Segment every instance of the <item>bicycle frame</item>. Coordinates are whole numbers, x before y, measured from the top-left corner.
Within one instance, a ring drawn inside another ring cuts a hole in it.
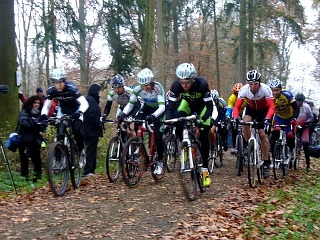
[[[144,141],[144,133],[149,132],[148,147],[148,157],[147,166],[149,167],[153,164],[153,160],[155,147],[155,134],[153,128],[153,124],[148,124],[147,122],[143,122],[147,125],[146,126],[145,128],[142,124],[139,124],[137,132],[137,136],[143,141]]]

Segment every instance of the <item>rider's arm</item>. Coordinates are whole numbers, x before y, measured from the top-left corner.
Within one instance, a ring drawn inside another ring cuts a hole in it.
[[[104,115],[107,117],[109,115],[112,104],[112,101],[107,101],[106,105],[104,109]]]
[[[135,103],[139,100],[137,100],[138,93],[141,89],[141,86],[139,85],[135,87],[130,96],[129,102],[126,105],[123,110],[123,112],[126,116],[127,115],[131,112],[134,107]]]
[[[80,105],[78,111],[81,111],[83,113],[87,110],[89,106],[88,102],[85,97],[81,95],[81,96],[76,99],[79,103]]]
[[[244,98],[240,98],[238,97],[235,103],[235,105],[233,109],[233,118],[239,118],[240,114],[240,110],[243,102],[244,100]]]
[[[293,109],[293,114],[292,118],[293,118],[297,119],[299,115],[300,111],[300,109],[297,104],[295,100],[294,102],[291,103],[291,105]]]
[[[41,111],[41,115],[48,115],[49,111],[51,106],[52,100],[48,99],[46,99],[43,106]]]
[[[271,119],[272,119],[274,114],[275,110],[274,100],[273,97],[271,98],[267,98],[266,100],[266,104],[268,108],[268,112],[267,113],[266,118]]]
[[[156,119],[158,117],[165,111],[165,100],[163,95],[159,94],[158,93],[157,100],[159,105],[157,110],[151,115],[154,115]]]

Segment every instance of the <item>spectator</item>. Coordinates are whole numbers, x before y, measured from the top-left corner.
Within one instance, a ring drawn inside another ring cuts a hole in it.
[[[36,93],[40,98],[42,102],[43,105],[45,100],[46,100],[46,96],[44,95],[43,90],[41,87],[39,87],[36,89]]]
[[[40,115],[40,110],[42,106],[41,100],[39,96],[35,95],[27,99],[26,100],[19,115],[19,130],[18,132],[21,137],[21,143],[19,147],[19,152],[21,164],[21,175],[25,177],[27,181],[31,180],[29,177],[29,162],[28,158],[30,157],[33,163],[34,167],[34,171],[33,182],[35,182],[39,179],[41,179],[42,169],[41,162],[40,147],[43,140],[42,133],[45,130],[46,126],[38,123],[38,119]]]
[[[86,152],[86,164],[84,170],[84,175],[88,177],[94,175],[96,167],[97,149],[99,138],[103,136],[102,126],[100,121],[101,115],[101,110],[99,106],[99,92],[101,88],[98,84],[92,84],[89,89],[88,95],[86,98],[89,104],[89,108],[87,110],[84,114],[84,127],[85,137],[87,145]]]

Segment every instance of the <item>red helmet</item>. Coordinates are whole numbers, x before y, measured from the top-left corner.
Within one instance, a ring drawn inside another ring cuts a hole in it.
[[[233,88],[234,93],[238,93],[239,91],[243,86],[243,84],[241,83],[236,83]]]

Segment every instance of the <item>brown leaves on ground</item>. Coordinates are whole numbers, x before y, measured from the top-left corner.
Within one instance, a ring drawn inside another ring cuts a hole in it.
[[[283,221],[281,216],[288,211],[285,207],[280,205],[279,199],[270,199],[269,193],[272,189],[288,187],[295,184],[304,170],[296,171],[291,170],[285,180],[275,182],[271,176],[264,185],[254,189],[249,188],[246,177],[246,172],[240,177],[236,176],[235,159],[226,152],[224,166],[215,170],[210,188],[204,193],[200,194],[196,201],[189,202],[185,199],[181,189],[177,173],[167,174],[162,183],[154,183],[151,177],[150,171],[145,173],[142,183],[134,188],[128,188],[120,181],[114,184],[108,182],[106,175],[100,175],[84,179],[80,188],[75,190],[70,187],[65,195],[61,197],[55,197],[48,187],[43,187],[30,194],[19,195],[10,199],[0,199],[0,210],[1,214],[0,235],[1,239],[240,239],[246,238],[245,231],[250,227],[245,225],[246,217],[252,214],[259,207],[259,203],[268,201],[278,207],[271,212],[272,216],[261,214],[258,220],[271,226],[269,230],[271,235],[276,221]],[[253,229],[251,239],[262,239],[257,229]]]

